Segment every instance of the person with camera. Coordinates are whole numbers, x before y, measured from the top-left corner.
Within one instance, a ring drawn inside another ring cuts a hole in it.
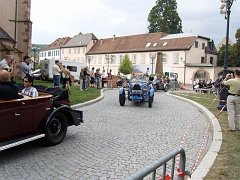
[[[0,63],[0,70],[5,70],[9,72],[11,80],[12,80],[13,76],[14,64],[16,63],[12,57],[11,55],[6,55],[5,59],[1,60]]]
[[[228,120],[230,130],[229,128],[228,131],[235,131],[236,129],[240,131],[240,70],[238,69],[236,69],[234,74],[235,76],[235,78],[233,78],[233,75],[229,74],[227,74],[225,78],[222,82],[223,85],[229,86],[227,101]]]
[[[32,61],[30,57],[28,56],[24,56],[23,61],[21,64],[20,69],[21,67],[21,77],[24,82],[24,79],[26,76],[29,77],[31,76],[33,79],[31,71],[32,65]]]

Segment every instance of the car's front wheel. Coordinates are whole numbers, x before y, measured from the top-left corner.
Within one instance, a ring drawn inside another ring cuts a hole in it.
[[[153,96],[151,97],[149,97],[148,104],[150,109],[152,107],[153,101]]]
[[[47,125],[45,131],[45,140],[48,145],[56,145],[62,142],[65,136],[67,131],[67,127],[68,125],[67,120],[65,116],[62,112],[57,112],[50,120]]]
[[[125,94],[119,94],[119,102],[121,106],[124,106],[125,102]]]

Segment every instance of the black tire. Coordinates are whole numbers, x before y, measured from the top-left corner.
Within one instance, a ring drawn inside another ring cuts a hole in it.
[[[47,144],[53,146],[58,144],[62,142],[66,134],[67,130],[68,123],[65,115],[61,112],[57,112],[50,120],[47,125],[45,131],[45,140]]]
[[[125,102],[125,94],[119,94],[119,102],[121,106],[124,106]]]
[[[168,85],[166,85],[164,89],[165,92],[169,91],[168,90]]]
[[[154,89],[155,93],[157,90],[157,86],[158,85],[154,84]]]
[[[153,97],[149,97],[148,104],[150,109],[152,107],[153,101]]]

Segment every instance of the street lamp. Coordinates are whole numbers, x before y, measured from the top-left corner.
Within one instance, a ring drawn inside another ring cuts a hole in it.
[[[105,58],[108,64],[107,74],[109,71],[109,63],[112,63],[115,56],[113,55],[105,55]]]
[[[150,52],[149,56],[152,61],[151,63],[152,65],[152,76],[153,74],[153,68],[154,60],[156,57],[156,52],[155,54],[151,54]]]
[[[224,79],[226,76],[228,72],[228,47],[229,41],[229,23],[230,15],[231,11],[230,10],[233,3],[233,0],[221,0],[222,4],[220,7],[220,12],[221,14],[225,14],[225,18],[227,21],[226,38],[225,56],[224,59],[224,67],[222,79]],[[224,85],[220,84],[221,90],[219,98],[219,104],[217,108],[220,110],[221,109],[226,105],[226,102],[228,94],[228,90]],[[227,109],[225,106],[224,110],[226,111]]]
[[[36,61],[35,56],[37,51],[39,51],[39,49],[40,49],[38,45],[37,47],[34,45],[32,45],[32,50],[34,53],[34,71],[35,69]]]
[[[87,58],[89,65],[89,70],[90,68],[90,63],[93,58],[93,56],[87,56]]]

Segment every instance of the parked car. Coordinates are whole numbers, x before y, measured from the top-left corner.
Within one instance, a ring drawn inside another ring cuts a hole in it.
[[[121,106],[124,106],[125,104],[125,100],[128,99],[129,101],[136,102],[148,102],[148,105],[150,109],[152,106],[154,95],[154,90],[152,82],[149,82],[147,77],[137,76],[133,76],[135,77],[132,77],[129,83],[129,85],[121,87],[119,91],[119,102]],[[126,92],[128,93],[125,93]]]
[[[39,85],[35,85],[35,88],[39,91],[39,96],[34,98],[21,94],[19,94],[19,99],[5,100],[0,100],[0,144],[0,151],[31,141],[41,138],[44,138],[48,145],[56,145],[62,142],[66,134],[68,126],[73,125],[77,126],[83,123],[83,112],[79,110],[74,110],[70,107],[70,103],[68,97],[68,92],[60,88],[51,88],[44,86]],[[21,90],[23,88],[23,84],[19,84]]]
[[[154,91],[161,90],[165,90],[163,91],[167,92],[169,88],[169,84],[167,83],[165,83],[161,80],[155,79],[157,80],[153,80],[152,82],[154,87]]]

